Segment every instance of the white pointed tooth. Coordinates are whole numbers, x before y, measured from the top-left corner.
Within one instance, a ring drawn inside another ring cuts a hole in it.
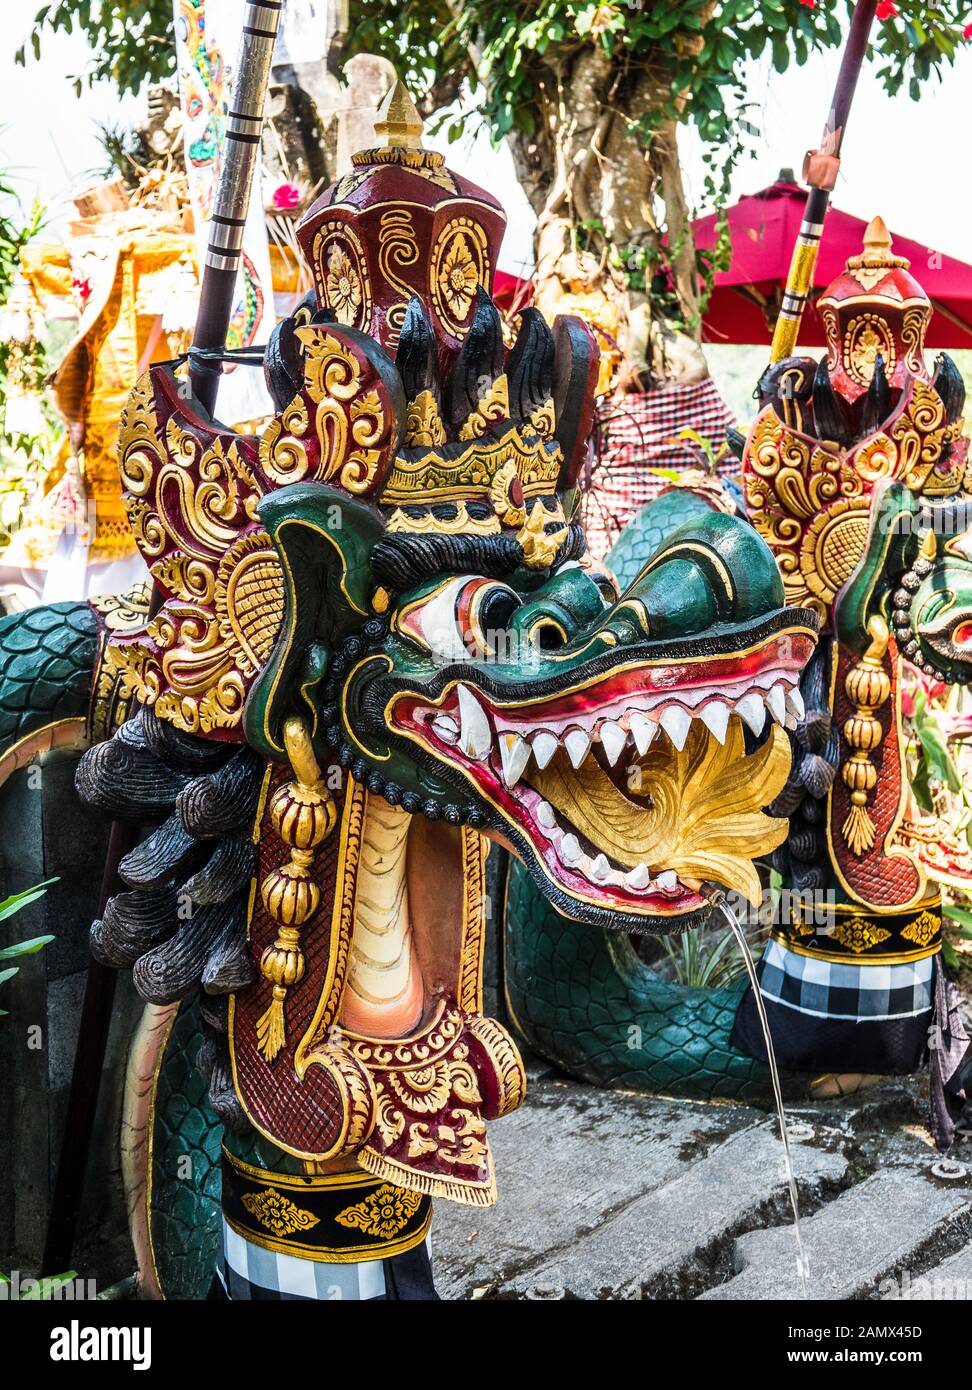
[[[490,726],[486,714],[472,690],[460,683],[457,688],[461,724],[460,747],[468,757],[481,761],[489,753],[491,745],[491,735]]]
[[[539,824],[546,829],[551,829],[555,828],[557,823],[555,813],[551,805],[545,801],[541,801],[538,805],[536,811],[536,818]]]
[[[598,881],[603,881],[607,879],[610,873],[610,865],[606,857],[603,853],[599,853],[590,865],[590,874],[592,878]]]
[[[444,741],[450,743],[455,743],[459,735],[459,725],[450,715],[440,714],[433,719],[432,726],[438,737]]]
[[[499,743],[504,779],[508,787],[515,786],[529,762],[531,749],[529,744],[520,735],[508,732],[499,735]]]
[[[643,864],[639,864],[626,875],[626,883],[632,888],[640,890],[648,887],[650,880],[650,874],[647,866]]]
[[[577,769],[585,759],[591,746],[590,736],[582,730],[574,728],[568,733],[563,741],[573,767]]]
[[[678,751],[682,750],[687,738],[691,723],[691,716],[678,705],[669,705],[663,712],[659,722]]]
[[[766,712],[764,703],[760,695],[754,692],[750,692],[739,700],[735,707],[736,711],[755,735],[759,735],[762,731],[765,723]]]
[[[674,871],[668,870],[658,875],[657,880],[658,887],[664,891],[671,890],[677,886],[677,875]]]
[[[614,766],[625,746],[627,739],[627,733],[618,723],[611,721],[605,721],[601,724],[599,732],[601,744],[607,756],[610,765]]]
[[[559,856],[562,862],[569,867],[578,864],[582,857],[582,850],[576,837],[569,833],[562,837],[558,850]]]
[[[552,734],[545,732],[541,732],[534,737],[531,745],[538,769],[543,769],[548,765],[559,746],[557,738]]]
[[[805,716],[805,704],[801,693],[798,688],[794,687],[786,692],[786,704],[788,709],[797,721],[801,721]]]
[[[632,735],[639,754],[643,756],[652,742],[658,727],[655,721],[638,712],[632,712],[629,721]]]
[[[786,705],[784,688],[781,683],[776,683],[766,694],[766,704],[776,722],[782,725],[786,718]]]
[[[720,744],[724,744],[730,715],[730,710],[727,704],[721,701],[711,701],[703,707],[700,716],[703,722]]]

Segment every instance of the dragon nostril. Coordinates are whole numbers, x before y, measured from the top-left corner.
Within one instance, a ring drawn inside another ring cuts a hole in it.
[[[561,624],[551,617],[545,617],[538,620],[529,630],[529,640],[537,648],[544,651],[558,650],[567,644],[568,636]]]

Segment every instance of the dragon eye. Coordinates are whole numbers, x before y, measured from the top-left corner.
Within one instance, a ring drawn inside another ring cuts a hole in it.
[[[521,603],[519,595],[510,587],[492,579],[463,577],[449,581],[424,599],[406,609],[398,620],[401,629],[436,655],[446,660],[488,659],[496,656],[514,613]]]

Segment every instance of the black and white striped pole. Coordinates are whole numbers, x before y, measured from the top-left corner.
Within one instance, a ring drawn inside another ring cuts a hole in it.
[[[237,281],[242,262],[243,242],[254,178],[258,166],[265,103],[283,0],[247,0],[221,167],[209,232],[198,312],[192,348],[216,353],[223,348],[236,294]],[[216,356],[211,360],[192,359],[189,380],[194,395],[211,414],[215,407],[222,367]]]

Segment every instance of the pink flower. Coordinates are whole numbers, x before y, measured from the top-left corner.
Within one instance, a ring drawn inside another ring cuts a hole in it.
[[[275,189],[272,198],[273,207],[281,209],[291,209],[297,207],[301,201],[301,193],[299,188],[291,183],[283,183]]]
[[[881,0],[876,9],[875,13],[878,20],[883,21],[899,15],[893,0]]]
[[[816,8],[816,0],[799,0],[799,3],[809,8]]]
[[[965,27],[962,34],[963,40],[967,41],[972,40],[972,23],[968,23]]]

